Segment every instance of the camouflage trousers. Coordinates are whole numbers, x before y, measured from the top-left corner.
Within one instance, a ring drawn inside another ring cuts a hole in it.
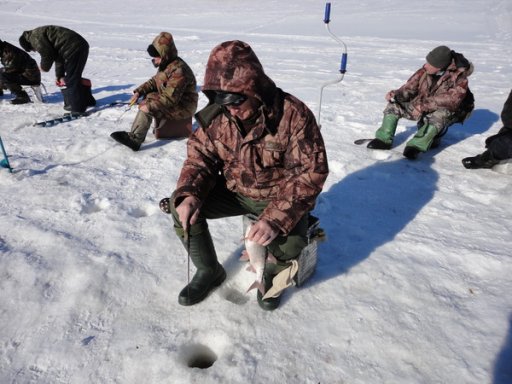
[[[444,108],[440,108],[434,112],[423,114],[418,121],[418,129],[424,125],[431,125],[435,127],[439,137],[445,134],[449,126],[464,120],[465,116],[461,116],[460,112],[452,112]],[[388,103],[384,111],[384,115],[388,114],[392,114],[398,117],[416,121],[417,119],[412,116],[410,103],[406,102],[400,103]]]
[[[188,137],[191,133],[182,122],[165,118],[155,118],[150,114],[139,110],[132,124],[129,135],[131,139],[140,144],[142,144],[145,140],[148,132],[154,119],[155,123],[154,132],[163,131],[167,132],[167,138],[179,138]]]
[[[226,187],[226,183],[223,177],[219,176],[216,184],[201,207],[198,220],[190,229],[190,235],[201,233],[208,230],[207,219],[214,219],[251,214],[255,216],[259,216],[268,204],[268,201],[256,201],[236,193],[229,191]],[[270,243],[267,247],[268,251],[274,255],[280,261],[286,261],[296,258],[307,244],[308,214],[306,214],[297,224],[287,236],[279,236]],[[173,203],[172,205],[172,214],[174,222],[174,228],[178,236],[183,237],[183,229]],[[240,237],[243,238],[242,220],[240,220]],[[170,199],[174,202],[174,196]]]

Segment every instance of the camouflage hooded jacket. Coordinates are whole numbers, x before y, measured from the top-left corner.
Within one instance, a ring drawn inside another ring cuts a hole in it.
[[[208,126],[199,128],[189,137],[188,152],[177,186],[175,203],[185,196],[195,196],[203,202],[215,183],[220,171],[226,179],[226,185],[229,190],[257,201],[269,201],[268,205],[260,216],[285,235],[289,233],[304,214],[313,209],[317,197],[321,191],[328,174],[327,158],[321,133],[312,112],[301,101],[277,88],[272,80],[265,74],[261,64],[250,46],[240,41],[227,41],[214,48],[210,55],[206,69],[203,90],[211,101],[214,91],[220,90],[244,94],[262,101],[255,123],[244,136],[238,128],[236,120],[224,109]]]
[[[4,68],[5,73],[19,74],[23,76],[34,83],[41,83],[41,74],[36,62],[30,55],[21,49],[9,43],[0,40],[0,60]]]
[[[196,79],[193,72],[186,62],[179,57],[172,35],[167,32],[161,32],[154,40],[152,44],[154,46],[162,60],[158,70],[155,76],[135,89],[134,92],[146,97],[144,101],[152,115],[157,118],[182,119],[192,117],[197,108],[198,98],[196,87]]]
[[[468,78],[473,73],[473,65],[461,54],[452,51],[453,60],[441,76],[433,75],[429,75],[423,67],[416,71],[404,85],[394,92],[397,100],[411,103],[413,117],[420,119],[422,114],[433,112],[439,109],[443,108],[453,112],[457,112],[459,107],[469,91]]]
[[[51,68],[55,61],[55,72],[57,79],[65,76],[64,62],[72,57],[77,51],[90,48],[86,40],[76,32],[64,27],[50,25],[36,28],[32,30],[23,32],[20,38],[26,40],[41,57],[40,67],[44,72],[48,72]]]

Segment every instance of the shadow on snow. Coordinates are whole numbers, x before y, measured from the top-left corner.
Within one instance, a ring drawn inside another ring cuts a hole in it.
[[[129,92],[124,92],[113,95],[110,95],[101,99],[97,100],[98,105],[108,104],[112,102],[119,101],[128,101],[132,95],[131,91]],[[124,90],[133,88],[134,84],[125,84],[123,85],[112,85],[103,87],[93,88],[92,91],[93,95],[97,94],[104,91],[107,92],[112,92]],[[63,102],[63,96],[61,92],[55,92],[44,95],[44,99],[46,103],[59,103]]]
[[[508,335],[504,343],[501,351],[497,357],[495,362],[494,371],[494,377],[493,384],[508,384],[512,383],[512,315],[510,315],[509,322],[509,326]]]
[[[328,190],[320,195],[315,212],[320,218],[321,225],[327,233],[327,241],[320,245],[317,271],[308,284],[316,284],[339,276],[368,257],[379,247],[393,240],[416,216],[431,200],[437,187],[438,175],[432,168],[434,156],[448,146],[453,145],[473,135],[485,133],[498,119],[498,115],[488,110],[479,109],[474,112],[464,125],[454,124],[443,138],[441,146],[422,155],[414,162],[403,158],[387,161],[378,161],[372,165],[348,175]],[[400,133],[398,142],[407,140],[406,136],[416,131],[415,128]],[[466,155],[461,153],[461,159]]]

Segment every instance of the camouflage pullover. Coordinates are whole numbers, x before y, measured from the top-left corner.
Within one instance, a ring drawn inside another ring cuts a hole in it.
[[[76,32],[64,27],[50,25],[36,28],[22,33],[22,38],[29,42],[34,49],[40,54],[41,58],[40,68],[47,73],[51,68],[55,61],[55,72],[57,79],[65,76],[64,62],[70,58],[78,51],[82,49],[90,49],[86,40]]]
[[[411,113],[413,117],[419,119],[423,114],[432,112],[442,108],[446,109],[452,112],[457,112],[469,89],[468,82],[468,77],[473,73],[473,65],[461,54],[452,51],[453,60],[441,76],[429,75],[423,67],[416,71],[404,85],[394,92],[395,98],[398,102],[402,101],[411,103]]]
[[[35,84],[39,84],[41,81],[41,74],[36,62],[30,55],[21,49],[9,43],[0,40],[0,60],[4,68],[5,73],[16,74],[22,75],[24,77]]]
[[[158,70],[155,76],[135,89],[134,92],[146,97],[142,103],[146,104],[151,115],[157,118],[182,119],[192,117],[197,108],[198,98],[198,94],[196,88],[196,79],[194,73],[184,60],[179,57],[172,35],[167,32],[162,32],[156,37],[152,43],[162,59]]]
[[[257,201],[269,201],[268,205],[260,216],[285,235],[290,232],[302,216],[312,209],[328,175],[328,164],[323,140],[314,116],[304,103],[276,87],[274,83],[264,72],[262,66],[250,46],[240,41],[228,41],[214,48],[207,63],[203,91],[212,101],[213,91],[218,90],[240,93],[256,98],[262,102],[255,121],[247,132],[240,128],[239,123],[224,109],[210,124],[195,131],[188,140],[188,153],[177,186],[175,203],[185,196],[195,196],[203,202],[221,172],[224,176],[229,190]]]

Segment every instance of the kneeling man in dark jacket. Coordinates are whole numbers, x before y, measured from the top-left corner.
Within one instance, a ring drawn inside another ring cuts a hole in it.
[[[10,102],[13,104],[25,104],[31,101],[27,93],[22,89],[22,85],[37,86],[41,84],[41,74],[36,62],[32,57],[19,48],[7,42],[0,40],[0,61],[3,66],[0,70],[0,96],[3,95],[3,89],[9,89],[11,93],[16,97]]]

